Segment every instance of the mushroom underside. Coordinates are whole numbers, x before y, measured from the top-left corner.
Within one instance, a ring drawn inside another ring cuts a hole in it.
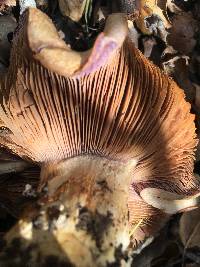
[[[135,245],[152,233],[172,214],[197,205],[199,192],[199,183],[193,176],[194,149],[197,143],[193,116],[190,112],[190,105],[185,101],[183,92],[177,85],[150,62],[136,49],[126,35],[124,17],[120,20],[123,25],[119,35],[112,20],[104,32],[100,34],[91,50],[84,53],[84,56],[70,50],[58,36],[55,28],[49,18],[37,9],[30,9],[23,14],[23,24],[15,36],[11,56],[11,64],[5,77],[0,83],[0,88],[3,95],[0,110],[0,127],[7,130],[0,133],[0,144],[23,158],[37,163],[41,169],[39,191],[47,190],[48,194],[41,199],[45,204],[41,209],[47,210],[50,203],[67,198],[64,208],[74,207],[69,215],[68,228],[62,228],[62,223],[54,233],[59,244],[65,244],[62,248],[66,248],[66,241],[61,238],[63,231],[71,231],[68,242],[78,235],[81,240],[89,240],[88,247],[93,246],[95,252],[87,258],[92,264],[92,257],[98,258],[100,264],[115,261],[116,248],[125,251],[131,239]],[[106,235],[102,234],[105,246],[98,251],[98,245],[91,237],[76,228],[80,207],[84,209],[84,216],[92,215],[94,221],[103,211],[109,226]],[[94,190],[99,197],[106,192],[105,201],[96,201],[90,195]],[[32,218],[29,217],[27,225],[25,220],[16,225],[33,229]],[[77,254],[71,250],[66,252],[72,262],[76,264]],[[110,209],[113,204],[117,216],[110,216]],[[74,61],[75,69],[62,68]],[[121,35],[125,39],[124,43],[116,45]],[[129,233],[135,225],[139,225],[130,238]],[[76,193],[74,198],[70,198],[69,188]],[[116,238],[112,247],[109,242],[114,234]],[[16,237],[11,230],[6,239]],[[120,244],[117,238],[124,235]],[[113,217],[115,222],[113,226],[110,222]],[[98,182],[101,189],[94,187]],[[78,189],[83,187],[83,195]],[[40,38],[45,31],[45,38]],[[43,239],[47,235],[45,229]],[[86,247],[83,252],[88,253]],[[156,220],[159,214],[160,221]]]

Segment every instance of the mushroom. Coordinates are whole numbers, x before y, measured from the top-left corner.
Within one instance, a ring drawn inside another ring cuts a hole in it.
[[[0,83],[1,91],[3,95],[0,110],[1,125],[10,131],[0,133],[0,144],[24,159],[35,162],[41,167],[39,191],[41,196],[37,207],[25,212],[21,220],[6,236],[7,248],[12,245],[12,240],[20,240],[20,256],[31,247],[34,252],[30,254],[29,262],[37,265],[37,261],[48,262],[53,257],[73,266],[106,266],[110,264],[120,264],[127,259],[126,251],[131,242],[134,247],[160,228],[170,215],[194,207],[198,206],[199,183],[193,176],[194,151],[197,144],[194,121],[194,115],[190,114],[190,104],[185,101],[183,91],[169,78],[143,56],[127,36],[128,29],[125,17],[120,14],[112,14],[107,19],[104,32],[100,33],[91,49],[84,52],[75,52],[61,40],[51,20],[38,9],[30,8],[23,14],[13,41],[10,66],[7,74]],[[0,257],[0,262],[6,259],[6,249]]]

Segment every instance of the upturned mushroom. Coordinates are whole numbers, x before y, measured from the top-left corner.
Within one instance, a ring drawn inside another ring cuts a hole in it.
[[[170,215],[197,206],[199,193],[199,183],[193,176],[194,151],[197,144],[194,121],[194,115],[190,114],[190,104],[185,101],[183,92],[173,80],[169,78],[143,56],[129,39],[126,18],[120,14],[112,14],[107,19],[104,32],[100,33],[91,49],[84,52],[73,51],[60,37],[51,20],[38,9],[30,8],[22,16],[14,37],[9,70],[0,84],[2,96],[0,111],[1,126],[10,131],[1,131],[0,140],[1,145],[24,159],[35,162],[41,167],[39,191],[41,195],[40,202],[41,206],[30,213],[25,212],[25,217],[6,235],[7,247],[11,246],[14,238],[20,239],[21,249],[30,252],[30,247],[34,249],[28,260],[35,267],[38,261],[45,262],[51,257],[58,257],[74,266],[118,266],[125,257],[127,249],[130,244],[136,245],[150,235],[157,231]],[[6,250],[0,258],[5,260]]]

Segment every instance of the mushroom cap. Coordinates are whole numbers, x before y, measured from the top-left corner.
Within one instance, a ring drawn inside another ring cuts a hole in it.
[[[135,225],[142,218],[142,224],[134,234],[137,240],[142,239],[153,230],[155,225],[167,219],[170,213],[174,213],[193,205],[195,201],[190,201],[185,204],[184,199],[195,199],[199,194],[199,183],[193,176],[194,151],[197,144],[194,121],[194,115],[190,114],[190,104],[185,101],[183,92],[176,83],[145,58],[129,39],[125,37],[127,31],[122,17],[119,24],[112,23],[110,28],[99,35],[92,49],[81,54],[70,50],[59,37],[50,19],[40,11],[36,9],[29,9],[23,16],[23,26],[19,27],[13,43],[11,62],[7,75],[0,85],[3,96],[0,112],[1,125],[10,131],[0,133],[0,144],[23,158],[29,159],[41,165],[45,163],[58,161],[86,154],[124,162],[135,159],[138,163],[132,174],[132,182],[130,186],[129,208],[131,225]],[[118,32],[117,28],[118,24],[123,25]],[[75,64],[75,68],[71,69],[71,61]],[[158,213],[161,217],[157,223]],[[169,208],[168,203],[175,208]],[[177,199],[179,204],[176,209]]]
[[[127,34],[128,29],[127,26],[127,22],[125,18],[122,14],[115,13],[108,17],[103,33],[100,33],[92,49],[82,52],[77,52],[73,50],[62,40],[61,40],[57,31],[50,19],[41,12],[36,9],[30,9],[29,12],[27,24],[27,40],[29,47],[34,54],[34,58],[40,61],[43,66],[63,76],[82,76],[89,73],[106,64],[106,62],[116,49],[121,46]]]

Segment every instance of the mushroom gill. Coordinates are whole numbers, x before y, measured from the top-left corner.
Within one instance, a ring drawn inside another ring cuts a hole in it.
[[[107,20],[104,32],[98,36],[91,50],[81,53],[73,51],[62,41],[50,19],[38,9],[30,8],[23,14],[14,38],[10,66],[7,74],[1,82],[2,101],[0,111],[1,126],[9,131],[1,131],[0,140],[1,145],[23,158],[37,163],[41,168],[39,192],[46,192],[41,201],[42,216],[48,213],[51,206],[61,202],[68,217],[57,218],[51,235],[47,229],[35,228],[31,218],[24,226],[32,230],[32,242],[40,242],[37,248],[42,256],[59,255],[63,251],[70,262],[76,266],[104,266],[108,263],[116,263],[119,259],[118,255],[123,258],[131,238],[134,245],[158,229],[171,214],[197,206],[199,191],[199,183],[193,176],[194,149],[197,143],[194,122],[194,115],[190,114],[190,105],[185,101],[183,92],[175,83],[144,57],[128,38],[125,18],[119,14],[113,14]],[[21,221],[7,236],[7,241],[14,237],[23,223]],[[138,224],[138,227],[130,237],[131,228]],[[31,241],[24,237],[30,246]],[[57,243],[53,246],[54,238]],[[37,216],[40,210],[36,210]]]

